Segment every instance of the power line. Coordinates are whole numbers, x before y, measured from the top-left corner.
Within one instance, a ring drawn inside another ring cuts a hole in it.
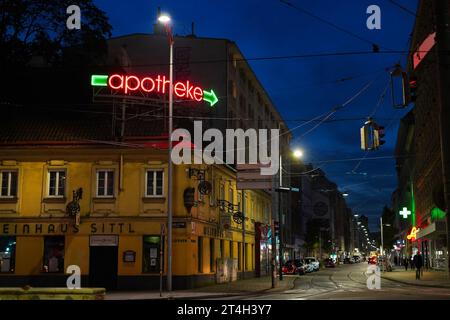
[[[396,6],[405,12],[406,12],[411,15],[415,17],[419,17],[418,16],[417,14],[406,7],[398,3],[393,0],[388,0],[388,2],[389,2],[395,6]]]
[[[280,2],[300,12],[324,23],[334,28],[355,38],[363,42],[369,43],[370,44],[375,47],[379,46],[372,41],[371,41],[360,36],[355,33],[337,25],[336,24],[318,16],[311,12],[292,3],[285,0],[280,0]]]

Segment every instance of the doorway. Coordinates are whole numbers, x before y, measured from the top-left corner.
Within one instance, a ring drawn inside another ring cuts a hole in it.
[[[113,290],[117,288],[118,259],[118,246],[90,246],[89,283],[90,287],[98,287],[105,288],[108,290]]]

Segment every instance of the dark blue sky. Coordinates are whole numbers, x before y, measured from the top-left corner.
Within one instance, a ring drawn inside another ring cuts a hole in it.
[[[368,51],[372,49],[370,44],[335,29],[276,0],[232,0],[222,1],[200,0],[169,0],[158,2],[146,0],[118,1],[106,0],[95,0],[96,4],[107,13],[113,28],[113,36],[139,32],[151,33],[158,6],[170,13],[174,21],[175,34],[184,35],[190,33],[191,22],[195,22],[195,34],[200,37],[226,38],[235,41],[246,58],[329,52]],[[405,56],[398,54],[371,54],[363,55],[281,60],[250,61],[251,66],[292,130],[302,123],[293,120],[313,118],[346,101],[373,79],[369,89],[355,101],[336,113],[331,119],[367,117],[373,112],[388,81],[388,73],[383,70],[399,62],[405,67]],[[392,108],[389,91],[374,118],[381,125],[389,126],[386,131],[386,143],[380,151],[368,153],[366,161],[355,161],[321,162],[365,157],[365,152],[360,150],[359,129],[364,121],[342,121],[325,123],[310,133],[303,136],[312,126],[304,126],[293,131],[294,137],[292,145],[301,147],[305,150],[306,161],[318,164],[339,187],[341,191],[349,192],[348,202],[355,212],[369,216],[371,230],[378,229],[378,219],[384,205],[390,203],[391,193],[396,188],[395,162],[393,158],[374,160],[369,159],[375,157],[393,156],[399,120],[409,109],[397,111]],[[383,47],[396,51],[408,49],[410,35],[413,27],[414,17],[386,0],[290,0],[294,4]],[[368,30],[366,26],[366,8],[373,3],[381,7],[382,30]],[[418,0],[396,0],[412,11],[416,10]],[[352,80],[336,83],[335,80],[354,76]],[[347,174],[357,166],[356,174]]]

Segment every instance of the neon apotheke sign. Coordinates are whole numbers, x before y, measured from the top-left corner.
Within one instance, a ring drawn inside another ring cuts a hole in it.
[[[158,75],[155,77],[141,77],[134,75],[111,74],[113,75],[91,75],[91,86],[109,87],[112,91],[113,90],[122,92],[127,95],[137,91],[148,93],[154,93],[165,94],[169,92],[170,82],[165,76]],[[200,102],[203,101],[209,102],[210,106],[214,106],[219,101],[215,93],[212,89],[208,91],[194,85],[188,80],[184,81],[178,81],[173,84],[173,92],[176,97],[183,99]]]

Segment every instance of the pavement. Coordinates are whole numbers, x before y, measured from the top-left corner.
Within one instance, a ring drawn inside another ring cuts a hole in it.
[[[379,288],[368,289],[368,266],[366,262],[350,265],[340,265],[335,268],[327,269],[301,276],[284,276],[275,289],[271,289],[271,277],[254,278],[188,290],[173,291],[170,295],[164,292],[160,298],[159,291],[137,291],[123,292],[115,291],[106,293],[105,300],[137,300],[158,299],[236,300],[353,300],[450,300],[450,282],[446,272],[425,270],[422,280],[415,280],[415,271],[406,271],[399,267],[390,272],[382,272],[380,281]]]
[[[159,291],[114,291],[106,293],[105,300],[126,300],[169,299],[194,299],[217,298],[231,298],[237,296],[250,295],[281,292],[291,289],[294,287],[295,276],[284,276],[282,281],[277,279],[277,286],[272,289],[272,281],[270,276],[267,277],[253,278],[220,284],[213,285],[187,290],[178,290],[171,293],[163,292],[161,296]]]
[[[416,280],[416,271],[409,268],[407,272],[403,267],[394,267],[394,270],[390,272],[382,272],[381,277],[388,280],[394,281],[399,283],[417,286],[422,286],[440,288],[450,288],[450,279],[448,273],[444,271],[427,270],[423,270],[423,274],[420,280]]]

